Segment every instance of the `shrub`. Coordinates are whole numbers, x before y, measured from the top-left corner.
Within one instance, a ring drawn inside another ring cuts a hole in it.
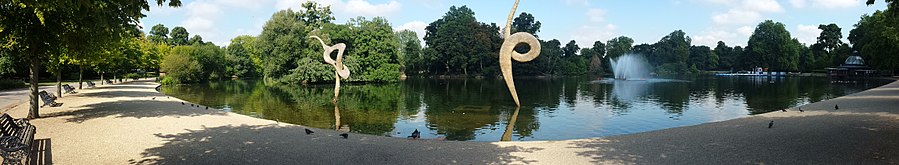
[[[24,82],[17,80],[4,79],[0,79],[0,90],[11,89],[17,88],[24,87],[26,86]]]
[[[170,78],[174,80],[169,82],[178,83],[193,83],[201,81],[201,77],[203,68],[197,61],[185,55],[175,54],[171,54],[164,58],[161,66],[161,70],[166,73],[166,78]]]

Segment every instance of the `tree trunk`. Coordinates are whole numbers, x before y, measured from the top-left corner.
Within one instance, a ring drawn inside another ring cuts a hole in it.
[[[82,89],[83,79],[83,68],[80,64],[79,66],[79,79],[78,88],[79,90]]]
[[[101,80],[100,79],[101,85],[104,85],[106,82],[104,78],[104,73],[106,72],[100,72]]]
[[[61,67],[58,67],[56,71],[56,76],[57,84],[56,83],[57,90],[57,94],[56,92],[57,97],[63,97],[62,92],[61,85]]]
[[[30,104],[29,113],[27,118],[30,119],[38,118],[40,117],[38,112],[39,110],[38,86],[38,77],[40,64],[38,54],[37,56],[36,48],[31,48],[31,52],[32,54],[31,58],[30,71],[30,87],[31,91],[29,94],[30,100]]]

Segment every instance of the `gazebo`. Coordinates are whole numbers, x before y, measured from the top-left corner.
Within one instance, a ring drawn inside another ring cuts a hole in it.
[[[827,68],[828,76],[833,77],[847,77],[868,76],[878,76],[877,71],[872,69],[865,65],[864,59],[860,56],[859,56],[857,51],[856,51],[844,61],[844,63],[837,67]]]

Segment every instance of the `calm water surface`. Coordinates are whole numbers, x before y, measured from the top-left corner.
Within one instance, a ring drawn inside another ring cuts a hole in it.
[[[378,84],[343,84],[339,104],[332,104],[333,85],[289,85],[267,86],[260,81],[229,81],[190,85],[166,86],[161,89],[164,93],[181,99],[246,115],[324,129],[342,129],[357,133],[397,137],[406,137],[415,129],[420,129],[422,138],[444,137],[449,140],[472,141],[491,141],[510,140],[517,141],[573,139],[636,133],[731,119],[788,108],[854,93],[886,84],[891,81],[877,79],[836,82],[820,77],[805,77],[767,78],[698,76],[675,81],[664,80],[632,81],[597,80],[590,78],[540,79],[516,79],[516,84],[522,104],[521,109],[516,109],[509,93],[502,80],[464,80],[410,79],[396,83]]]

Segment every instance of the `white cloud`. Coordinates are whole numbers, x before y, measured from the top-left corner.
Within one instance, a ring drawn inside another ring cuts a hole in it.
[[[575,28],[574,30],[570,31],[570,39],[576,41],[580,45],[590,45],[592,46],[595,41],[601,41],[605,42],[615,36],[617,28],[614,24],[606,24],[608,25],[600,26],[586,25],[579,27]],[[563,44],[568,42],[566,41],[562,41]]]
[[[221,44],[223,41],[217,37],[219,37],[216,27],[216,21],[225,13],[221,9],[221,4],[215,3],[208,1],[195,1],[186,5],[184,8],[186,10],[187,18],[181,22],[181,26],[187,29],[191,36],[195,35],[199,35],[204,38],[204,41],[211,41],[217,44]]]
[[[737,33],[743,35],[744,37],[748,37],[751,36],[754,31],[754,29],[750,26],[743,26],[741,27],[736,29]]]
[[[744,25],[757,23],[762,17],[760,13],[754,11],[750,11],[739,9],[732,9],[725,13],[718,14],[712,16],[713,21],[717,24],[734,25]]]
[[[783,11],[783,9],[779,3],[777,1],[773,0],[744,0],[741,5],[741,7],[745,9],[750,11],[765,12],[779,12]]]
[[[806,0],[789,0],[789,3],[795,8],[804,8],[806,5]]]
[[[838,8],[845,8],[856,7],[863,3],[861,0],[811,0],[814,5],[812,6],[827,8],[831,9]]]
[[[813,25],[808,25],[798,24],[796,28],[795,37],[802,43],[806,43],[804,44],[810,45],[816,42],[817,42],[817,38],[820,34],[822,30],[818,29],[817,26]]]
[[[401,6],[399,2],[395,1],[391,1],[386,4],[372,4],[366,1],[360,0],[351,0],[346,3],[345,10],[350,13],[353,14],[367,16],[385,16],[390,15],[398,11]]]
[[[421,21],[411,21],[399,26],[394,28],[394,30],[398,31],[405,30],[407,29],[415,32],[420,40],[421,40],[423,45],[424,41],[423,43],[423,38],[425,35],[425,28],[429,25]]]
[[[705,45],[714,48],[717,44],[718,41],[723,41],[730,46],[737,45],[742,45],[741,43],[737,43],[733,40],[736,38],[736,34],[730,31],[718,30],[713,30],[711,31],[706,31],[701,33],[700,35],[692,36],[693,45]]]
[[[594,8],[593,9],[589,9],[586,13],[586,14],[590,21],[595,22],[601,22],[605,20],[605,13],[607,13],[603,10]]]

